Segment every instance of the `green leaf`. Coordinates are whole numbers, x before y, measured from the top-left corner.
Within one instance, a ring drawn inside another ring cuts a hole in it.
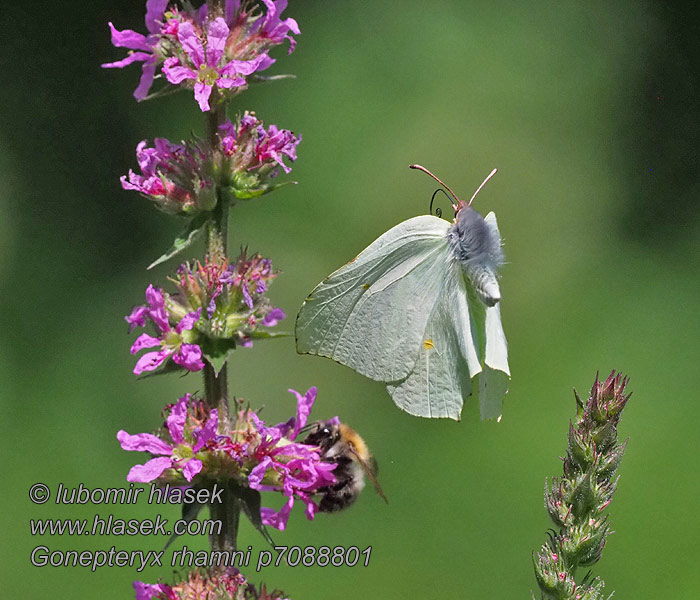
[[[178,365],[172,360],[165,360],[160,367],[153,371],[147,372],[139,376],[138,379],[141,380],[152,377],[162,375],[179,372],[183,377],[191,372]]]
[[[258,188],[238,189],[234,187],[229,188],[229,191],[238,199],[251,199],[256,198],[280,188],[286,185],[297,184],[295,181],[286,181],[288,182],[279,183],[274,185]]]
[[[194,217],[183,230],[175,239],[171,248],[147,267],[148,270],[162,263],[176,255],[193,244],[193,243],[204,230],[211,217],[211,213],[205,212]]]
[[[271,546],[275,545],[272,539],[262,521],[261,512],[261,496],[259,492],[248,487],[243,486],[232,480],[230,485],[239,501],[241,508],[251,523],[261,534]]]
[[[204,506],[204,504],[194,502],[190,503],[182,503],[182,520],[188,523],[196,519],[200,511]],[[165,551],[171,544],[174,541],[181,535],[177,533],[172,533],[163,550]]]
[[[291,332],[273,331],[257,330],[252,333],[250,337],[254,339],[264,339],[282,337],[287,337],[291,336]]]
[[[236,347],[236,341],[233,339],[209,339],[200,344],[204,356],[214,369],[217,376],[223,367],[229,355]]]

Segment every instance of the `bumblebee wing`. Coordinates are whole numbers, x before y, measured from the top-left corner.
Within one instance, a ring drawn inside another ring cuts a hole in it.
[[[351,454],[352,454],[354,459],[361,467],[383,500],[388,504],[388,500],[383,491],[376,477],[377,469],[377,464],[373,457],[371,458],[369,463],[361,458],[354,448],[350,447],[348,449]]]
[[[441,292],[443,281],[436,270],[441,271],[439,264],[450,260],[447,239],[448,222],[433,216],[423,215],[400,223],[378,238],[354,260],[333,273],[313,290],[300,309],[296,323],[297,351],[329,357],[372,379],[386,382],[404,378],[413,370],[428,319]]]

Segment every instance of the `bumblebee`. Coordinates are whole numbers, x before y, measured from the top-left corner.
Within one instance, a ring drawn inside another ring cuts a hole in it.
[[[336,512],[350,506],[357,498],[365,485],[364,476],[366,474],[384,500],[388,502],[376,478],[377,469],[376,462],[370,453],[364,440],[350,427],[335,420],[315,422],[303,443],[320,447],[322,460],[337,465],[333,472],[337,482],[318,490],[322,495],[319,505],[319,512]]]

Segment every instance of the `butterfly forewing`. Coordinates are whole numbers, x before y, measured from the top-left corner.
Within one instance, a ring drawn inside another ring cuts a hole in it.
[[[424,215],[404,221],[381,236],[354,260],[332,274],[313,291],[302,307],[297,318],[296,334],[298,351],[329,357],[375,380],[393,381],[406,377],[415,365],[426,324],[440,293],[441,279],[435,276],[436,265],[445,259],[447,222],[436,217]]]

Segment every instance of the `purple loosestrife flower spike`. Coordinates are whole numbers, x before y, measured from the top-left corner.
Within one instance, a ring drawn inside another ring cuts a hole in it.
[[[213,211],[217,204],[216,188],[224,192],[222,201],[226,202],[257,197],[284,185],[273,183],[281,167],[286,174],[292,170],[284,161],[296,161],[296,148],[302,139],[290,131],[271,125],[267,128],[252,114],[246,113],[234,123],[227,121],[220,126],[215,145],[196,139],[176,144],[162,138],[156,138],[150,148],[145,140],[139,143],[135,152],[141,173],[131,171],[120,179],[123,189],[136,191],[154,202],[157,207],[167,213],[193,216],[202,212]]]

